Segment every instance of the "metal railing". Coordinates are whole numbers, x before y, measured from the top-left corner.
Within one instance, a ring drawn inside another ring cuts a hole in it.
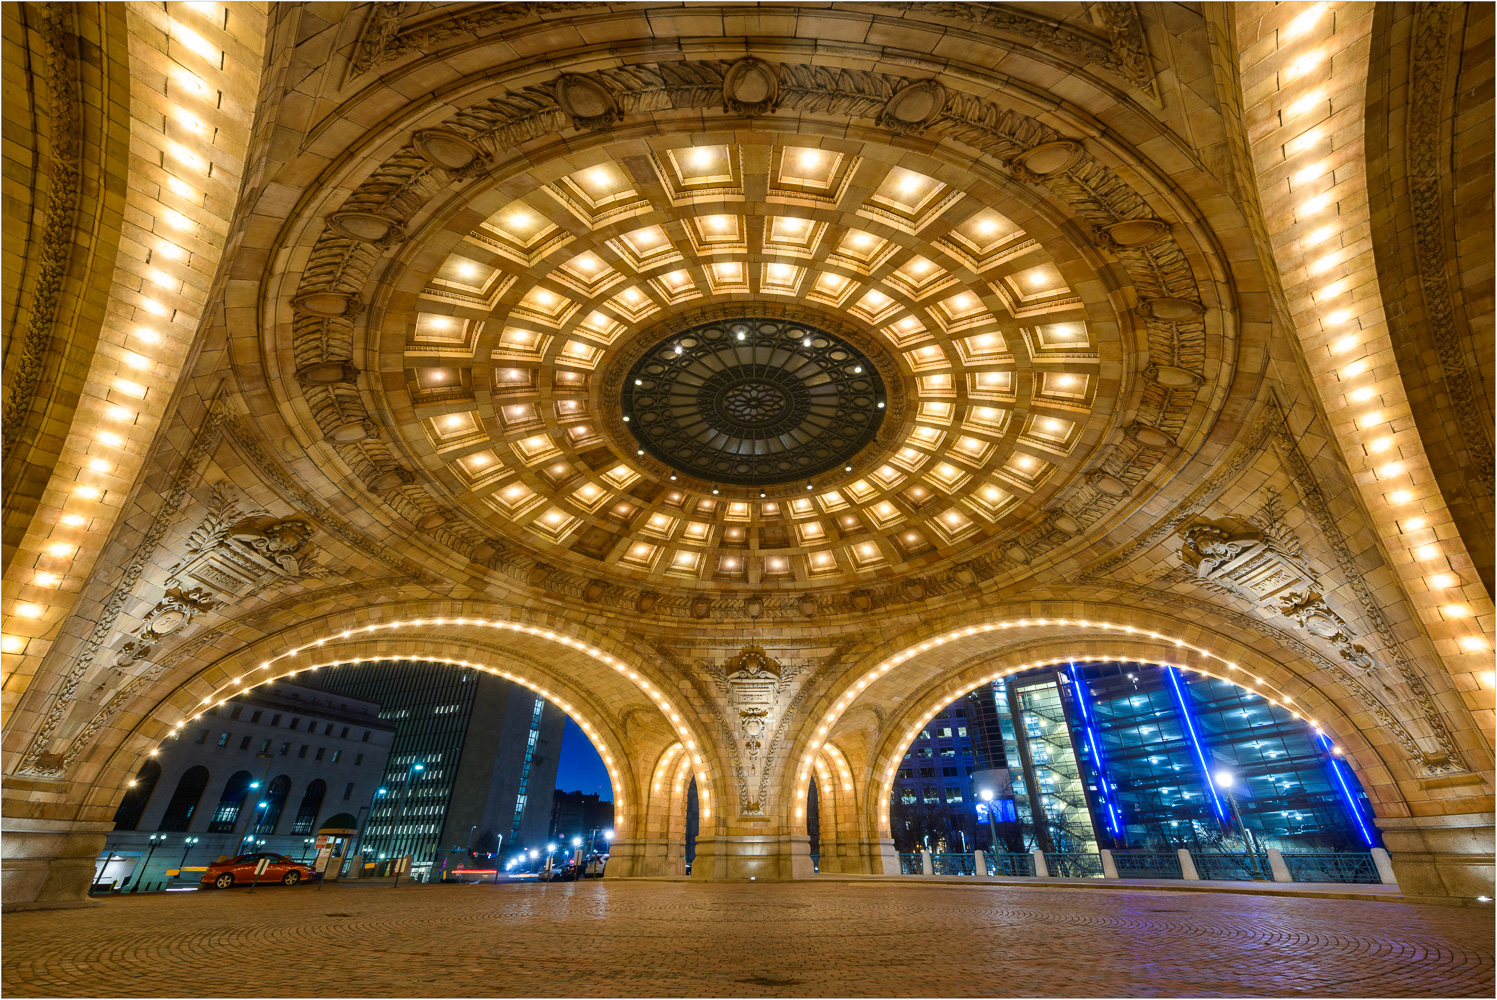
[[[1255,873],[1250,855],[1245,852],[1206,852],[1192,852],[1192,857],[1200,879],[1207,880],[1252,881],[1267,878],[1270,871],[1269,861],[1266,855],[1259,855],[1259,873]]]
[[[1054,853],[1046,852],[1045,857],[1050,876],[1071,878],[1086,877],[1104,877],[1100,853],[1080,852],[1072,852]]]
[[[1376,884],[1382,882],[1370,853],[1352,852],[1335,852],[1331,853],[1283,853],[1282,857],[1294,882],[1327,882]]]
[[[1034,876],[1034,862],[1033,855],[1029,853],[1000,852],[995,855],[990,852],[985,854],[987,874],[991,876],[1030,877]]]
[[[1154,878],[1183,879],[1183,874],[1179,857],[1176,853],[1148,852],[1127,852],[1113,851],[1112,856],[1118,878]]]
[[[972,853],[942,853],[932,855],[932,861],[933,873],[939,875],[976,875],[975,858]]]
[[[900,853],[899,857],[901,870],[901,874],[908,875],[919,875],[923,874],[923,870],[920,853]]]

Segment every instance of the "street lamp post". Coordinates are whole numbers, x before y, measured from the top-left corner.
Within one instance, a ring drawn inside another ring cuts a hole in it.
[[[261,808],[265,785],[268,780],[268,773],[275,757],[274,753],[255,753],[255,758],[263,758],[267,761],[264,772],[260,781],[252,783],[250,787],[256,791],[256,802],[246,816],[244,833],[238,845],[242,848],[246,840],[253,840],[252,827],[255,813]]]
[[[372,821],[372,808],[376,800],[388,794],[388,789],[380,786],[371,797],[370,803],[366,806],[360,808],[359,819],[356,823],[357,833],[353,850],[350,857],[358,857],[365,828],[363,820],[364,814],[367,813],[369,821]]]
[[[178,876],[180,878],[182,869],[185,868],[185,864],[191,849],[194,845],[198,843],[200,838],[189,836],[184,839],[184,850],[182,858],[179,863]]]
[[[995,869],[998,867],[997,850],[998,840],[994,815],[994,795],[991,789],[983,789],[979,794],[986,805],[986,812],[990,828],[991,848],[994,858]]]
[[[1225,793],[1248,852],[1253,873],[1260,880],[1264,877],[1253,838],[1243,820],[1235,795],[1232,790],[1236,778],[1230,771],[1220,770],[1214,776],[1214,781]]]
[[[164,846],[166,835],[162,834],[152,834],[149,838],[150,846],[139,876],[132,880],[133,884],[130,891],[133,893],[138,892],[141,884],[149,870],[150,863],[155,850],[159,846]]]
[[[386,855],[393,855],[393,844],[411,783],[413,777],[424,770],[424,764],[418,762],[413,764],[409,769],[403,783],[402,790],[396,813],[387,842]]]

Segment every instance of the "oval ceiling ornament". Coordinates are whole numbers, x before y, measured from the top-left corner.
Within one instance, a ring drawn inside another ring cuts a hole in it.
[[[1160,365],[1150,365],[1145,370],[1144,374],[1147,379],[1167,388],[1191,388],[1199,385],[1204,381],[1203,377],[1195,373],[1179,367]]]
[[[1125,220],[1102,227],[1096,232],[1096,242],[1101,246],[1108,249],[1130,249],[1143,247],[1165,239],[1170,235],[1170,226],[1162,220],[1151,218]]]
[[[329,228],[339,235],[355,241],[386,246],[405,240],[404,227],[381,214],[361,211],[340,211],[328,216],[327,223]]]
[[[442,526],[447,523],[448,517],[446,512],[438,511],[428,514],[418,522],[418,528],[422,531],[431,531]]]
[[[1085,150],[1080,143],[1069,140],[1061,140],[1036,146],[1021,153],[1007,163],[1014,178],[1027,183],[1039,183],[1049,176],[1063,173],[1081,161],[1085,154]]]
[[[350,421],[337,426],[327,433],[326,440],[335,444],[350,444],[373,439],[379,437],[377,425],[370,419],[355,421]]]
[[[758,59],[747,57],[736,61],[723,76],[723,111],[748,115],[758,115],[775,112],[779,103],[779,86],[778,73],[774,67]]]
[[[566,114],[572,119],[574,126],[580,129],[598,130],[610,127],[623,117],[622,112],[610,91],[593,79],[579,74],[563,74],[557,81],[554,93],[558,103]]]
[[[1164,431],[1150,425],[1138,423],[1132,423],[1126,430],[1127,437],[1146,448],[1155,449],[1169,448],[1175,444],[1175,439]]]
[[[945,89],[933,79],[904,86],[892,96],[881,111],[878,120],[880,125],[898,134],[920,132],[932,124],[946,104]]]
[[[1147,319],[1154,319],[1166,322],[1185,322],[1198,319],[1204,315],[1205,309],[1201,304],[1188,299],[1174,298],[1146,298],[1139,301],[1136,310],[1139,315]]]
[[[489,154],[474,142],[456,131],[446,128],[430,128],[416,131],[412,137],[412,143],[417,153],[434,165],[460,176],[467,176],[482,170],[489,162]]]
[[[1087,481],[1095,490],[1107,496],[1118,497],[1127,495],[1130,491],[1129,486],[1120,479],[1105,472],[1093,472],[1087,476]]]
[[[355,294],[331,290],[316,290],[297,295],[291,302],[293,310],[299,313],[326,318],[348,318],[357,314],[362,308],[362,302]]]
[[[1077,519],[1067,513],[1056,513],[1051,520],[1053,527],[1062,532],[1069,535],[1079,534],[1081,530],[1081,524]]]
[[[375,475],[369,482],[370,489],[376,492],[386,492],[415,482],[415,474],[409,470],[402,467],[394,467]]]
[[[297,382],[305,386],[326,386],[342,384],[355,384],[361,370],[350,362],[333,360],[331,361],[311,362],[297,369],[295,376]]]

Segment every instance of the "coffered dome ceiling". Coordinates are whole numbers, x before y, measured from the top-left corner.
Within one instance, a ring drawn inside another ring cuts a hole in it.
[[[829,92],[796,114],[724,115],[722,88],[763,65],[751,60],[601,72],[489,96],[429,127],[372,137],[368,175],[325,186],[289,225],[288,266],[270,285],[297,366],[273,379],[341,486],[435,554],[572,593],[613,579],[643,590],[693,592],[748,584],[771,592],[886,586],[933,591],[1035,566],[1144,500],[1205,435],[1230,379],[1234,333],[1210,270],[1215,250],[1188,225],[1170,223],[1168,199],[1123,175],[1031,118],[970,99],[955,120],[929,123],[930,85],[869,73],[839,75],[880,93],[886,128],[847,127],[869,111]],[[669,104],[631,124],[651,88],[666,90]],[[773,88],[808,67],[783,67],[766,77]]]

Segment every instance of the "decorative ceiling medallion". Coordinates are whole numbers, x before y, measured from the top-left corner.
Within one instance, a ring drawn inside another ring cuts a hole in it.
[[[427,515],[418,522],[418,528],[423,531],[431,531],[447,523],[449,519],[447,514],[441,511],[437,511]]]
[[[1081,525],[1077,519],[1068,514],[1062,513],[1056,513],[1051,520],[1051,524],[1058,530],[1070,535],[1080,534]]]
[[[361,371],[349,361],[323,361],[310,363],[299,368],[295,374],[296,381],[305,386],[320,386],[355,383]]]
[[[943,87],[934,81],[924,81],[903,87],[891,97],[879,115],[879,125],[900,134],[922,131],[932,123],[945,105],[946,95]]]
[[[326,318],[345,318],[354,316],[361,310],[362,304],[359,298],[352,293],[329,290],[315,290],[298,295],[292,301],[293,310],[300,313]]]
[[[406,238],[404,228],[385,216],[374,213],[359,211],[341,211],[328,216],[327,225],[337,234],[356,241],[388,246]]]
[[[555,96],[558,103],[579,129],[600,129],[609,127],[622,118],[622,114],[612,94],[600,84],[587,76],[572,74],[564,74],[556,81]]]
[[[756,317],[704,323],[667,337],[645,352],[628,373],[621,391],[621,406],[639,446],[670,467],[710,482],[751,486],[768,486],[807,480],[851,459],[876,436],[885,412],[886,390],[870,359],[840,337],[800,322]]]
[[[1139,300],[1136,310],[1141,317],[1169,322],[1182,322],[1196,319],[1204,315],[1205,309],[1201,304],[1187,299],[1175,298],[1147,298]]]
[[[1170,230],[1168,224],[1160,220],[1151,218],[1125,220],[1102,227],[1097,231],[1096,240],[1100,246],[1111,249],[1129,249],[1142,247],[1165,239],[1169,236]]]
[[[412,143],[417,153],[433,164],[456,174],[465,175],[482,168],[488,161],[488,154],[468,138],[450,129],[444,128],[431,128],[416,131],[412,137]]]
[[[770,113],[777,109],[779,96],[778,73],[774,67],[760,60],[749,57],[735,62],[724,75],[723,86],[723,107],[726,112],[750,115]]]
[[[1084,155],[1084,148],[1078,143],[1067,139],[1041,144],[1021,153],[1008,162],[1009,168],[1017,180],[1030,183],[1038,182],[1047,176],[1064,172],[1080,161]]]

